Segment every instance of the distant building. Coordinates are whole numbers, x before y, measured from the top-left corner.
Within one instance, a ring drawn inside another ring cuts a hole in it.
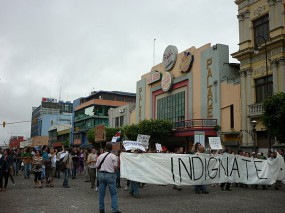
[[[70,146],[71,130],[71,125],[55,125],[51,127],[48,132],[49,136],[49,138],[48,143],[50,147],[61,147],[62,145],[66,147],[68,147]]]
[[[128,125],[134,123],[135,123],[135,103],[131,103],[126,105],[125,105],[115,108],[110,108],[108,113],[109,117],[109,127],[115,128],[119,127],[123,127],[124,125]],[[132,119],[132,114],[134,117],[134,119]]]
[[[73,137],[73,145],[78,145],[87,143],[87,132],[91,129],[95,127],[96,125],[103,124],[108,127],[109,125],[109,121],[108,112],[110,108],[114,108],[122,106],[128,103],[136,103],[136,94],[132,93],[116,91],[93,91],[90,96],[83,98],[78,99],[73,102],[74,109],[73,132],[74,130]]]
[[[14,149],[20,148],[20,142],[24,141],[24,137],[22,136],[12,136],[9,141],[9,148]]]
[[[56,125],[71,125],[72,117],[72,103],[68,101],[67,102],[61,101],[57,101],[56,99],[50,98],[42,98],[41,105],[37,107],[33,107],[32,115],[31,130],[31,137],[38,136],[48,136],[48,132],[51,126]]]

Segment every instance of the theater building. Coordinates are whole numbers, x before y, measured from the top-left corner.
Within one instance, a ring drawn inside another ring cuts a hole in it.
[[[192,47],[179,53],[177,47],[170,45],[166,48],[162,56],[163,62],[151,68],[151,71],[143,75],[137,83],[136,98],[136,122],[146,119],[167,119],[172,121],[174,127],[172,136],[164,144],[170,151],[179,146],[184,147],[186,151],[189,150],[194,142],[201,142],[208,146],[208,137],[214,137],[221,134],[224,145],[238,147],[239,143],[240,117],[240,99],[239,64],[235,64],[229,63],[229,49],[227,45],[218,44],[211,46],[211,44],[206,44],[198,48]]]

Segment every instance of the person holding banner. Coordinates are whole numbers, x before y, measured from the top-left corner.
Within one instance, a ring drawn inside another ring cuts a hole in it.
[[[132,181],[131,179],[130,184],[130,190],[129,194],[135,197],[136,198],[141,198],[141,197],[139,193],[139,183],[135,181]],[[138,154],[138,150],[134,150],[133,152],[134,154]]]
[[[206,189],[206,185],[195,185],[195,193],[198,194],[202,194],[200,193],[204,194],[208,194],[209,193]],[[198,152],[196,152],[196,155],[199,155],[205,152],[205,147],[200,144],[198,146]]]
[[[99,185],[99,207],[100,213],[105,213],[105,208],[104,201],[106,188],[108,185],[110,191],[112,212],[115,213],[121,213],[118,209],[118,201],[116,185],[116,174],[115,172],[117,168],[117,158],[112,152],[111,154],[112,147],[112,143],[108,142],[106,144],[106,152],[100,155],[97,160],[96,165],[98,171]]]

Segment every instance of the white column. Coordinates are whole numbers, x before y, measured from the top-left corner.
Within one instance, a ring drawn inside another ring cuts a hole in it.
[[[247,105],[249,105],[253,104],[252,91],[252,70],[253,69],[249,68],[246,70],[247,74],[246,81],[247,101]]]
[[[277,23],[276,22],[277,27],[279,27],[283,26],[282,17],[282,4],[281,0],[276,0],[276,4],[275,8],[276,7]]]
[[[276,60],[274,60],[269,63],[271,63],[271,67],[273,74],[273,94],[278,93],[279,82],[278,81],[278,72],[277,68],[278,64]]]
[[[247,109],[246,92],[246,72],[245,70],[241,70],[240,72],[241,76],[241,101],[242,119],[242,130],[244,130],[248,129],[247,128]],[[242,144],[243,146],[247,144],[247,133],[244,131],[243,131],[242,138]]]
[[[237,17],[239,21],[239,43],[242,43],[244,40],[244,16],[241,12],[241,14],[237,15]]]
[[[248,10],[247,9],[244,13],[244,39],[245,41],[250,40],[250,11]]]
[[[253,97],[252,88],[252,70],[253,69],[249,68],[246,70],[247,74],[246,81],[247,87],[246,85],[247,97],[247,106],[253,104],[253,99],[252,95]],[[247,145],[253,145],[253,143],[252,136],[249,134],[247,134],[247,143],[248,141]],[[252,129],[251,123],[251,119],[247,117],[247,128],[245,129],[250,130]]]
[[[275,28],[275,11],[274,13],[275,9],[275,0],[268,0],[269,8],[269,30],[271,30]]]
[[[279,70],[279,74],[281,85],[281,91],[279,92],[285,92],[285,58],[283,57],[284,58],[280,58],[279,61],[279,65],[280,69]]]

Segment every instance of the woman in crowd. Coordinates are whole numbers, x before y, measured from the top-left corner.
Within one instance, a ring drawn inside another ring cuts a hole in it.
[[[10,154],[9,149],[5,149],[0,161],[1,174],[0,175],[0,191],[6,191],[7,189],[8,181],[10,175],[11,177],[11,174],[10,174],[13,163],[13,158]],[[4,185],[4,189],[3,186],[3,177],[5,181]]]
[[[43,159],[41,155],[39,150],[37,150],[35,154],[35,156],[33,156],[33,162],[32,160],[33,168],[34,178],[35,188],[42,188],[41,181],[42,171]]]

